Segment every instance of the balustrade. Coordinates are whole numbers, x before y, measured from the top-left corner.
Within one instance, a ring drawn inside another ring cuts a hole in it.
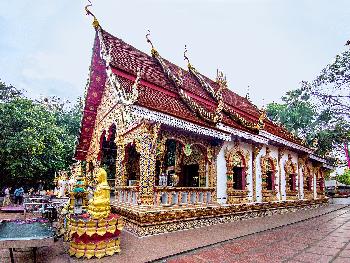
[[[213,200],[215,188],[201,187],[156,187],[154,194],[154,204],[157,206],[164,206],[185,205],[206,205],[214,202]]]
[[[137,205],[138,203],[138,193],[139,187],[135,186],[123,186],[119,187],[116,187],[115,190],[115,200],[119,203],[121,203],[133,205]]]

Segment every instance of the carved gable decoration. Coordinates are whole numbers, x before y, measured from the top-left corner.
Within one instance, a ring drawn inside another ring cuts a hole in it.
[[[297,164],[292,161],[292,158],[290,154],[288,154],[288,159],[285,163],[284,168],[286,174],[288,175],[293,174],[297,174]]]
[[[236,142],[234,146],[230,149],[227,146],[224,152],[226,161],[227,171],[232,170],[233,167],[244,167],[247,171],[250,157],[249,158],[250,154],[249,151],[245,151],[241,149],[238,142]]]
[[[266,148],[266,153],[265,155],[261,157],[260,161],[261,169],[262,174],[265,175],[268,171],[275,173],[277,172],[277,159],[271,156],[270,157],[270,152],[271,152],[269,148]]]
[[[183,158],[183,164],[185,165],[198,164],[203,160],[205,160],[204,156],[202,152],[197,145],[193,145],[191,148],[192,150],[190,155],[189,156],[185,155]]]

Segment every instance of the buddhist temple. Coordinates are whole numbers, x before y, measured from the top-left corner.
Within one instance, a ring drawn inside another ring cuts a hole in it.
[[[147,34],[147,40],[150,45],[150,54],[146,54],[104,30],[94,16],[93,26],[96,32],[81,127],[75,154],[75,159],[87,162],[87,172],[102,167],[107,171],[108,178],[113,180],[115,199],[111,204],[113,211],[125,217],[125,227],[139,235],[146,235],[264,215],[297,208],[322,205],[327,202],[324,193],[324,175],[331,168],[326,160],[315,155],[313,150],[305,146],[302,140],[268,119],[265,112],[252,104],[248,98],[239,96],[231,90],[223,74],[218,71],[216,80],[212,80],[198,72],[185,51],[186,70],[167,60],[159,53]]]

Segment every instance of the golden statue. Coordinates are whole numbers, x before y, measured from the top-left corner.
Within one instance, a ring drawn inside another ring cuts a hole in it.
[[[98,183],[94,192],[94,196],[93,197],[89,202],[88,208],[88,212],[92,217],[92,218],[96,219],[107,218],[110,213],[110,188],[107,182],[107,174],[105,170],[101,168],[99,168],[97,176],[97,179]]]

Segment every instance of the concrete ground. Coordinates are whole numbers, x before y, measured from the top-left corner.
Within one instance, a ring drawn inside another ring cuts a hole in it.
[[[121,247],[122,251],[119,255],[103,258],[99,260],[93,259],[87,262],[147,262],[151,261],[166,262],[350,262],[350,206],[331,205],[324,207],[305,210],[261,218],[257,218],[218,225],[148,237],[138,238],[123,230]],[[85,260],[70,258],[67,254],[68,245],[60,240],[54,246],[38,249],[38,262],[85,262]],[[32,262],[32,255],[30,251],[19,251],[14,253],[16,262]],[[9,250],[0,250],[0,262],[9,262]],[[0,214],[0,219],[13,217],[13,215]]]

